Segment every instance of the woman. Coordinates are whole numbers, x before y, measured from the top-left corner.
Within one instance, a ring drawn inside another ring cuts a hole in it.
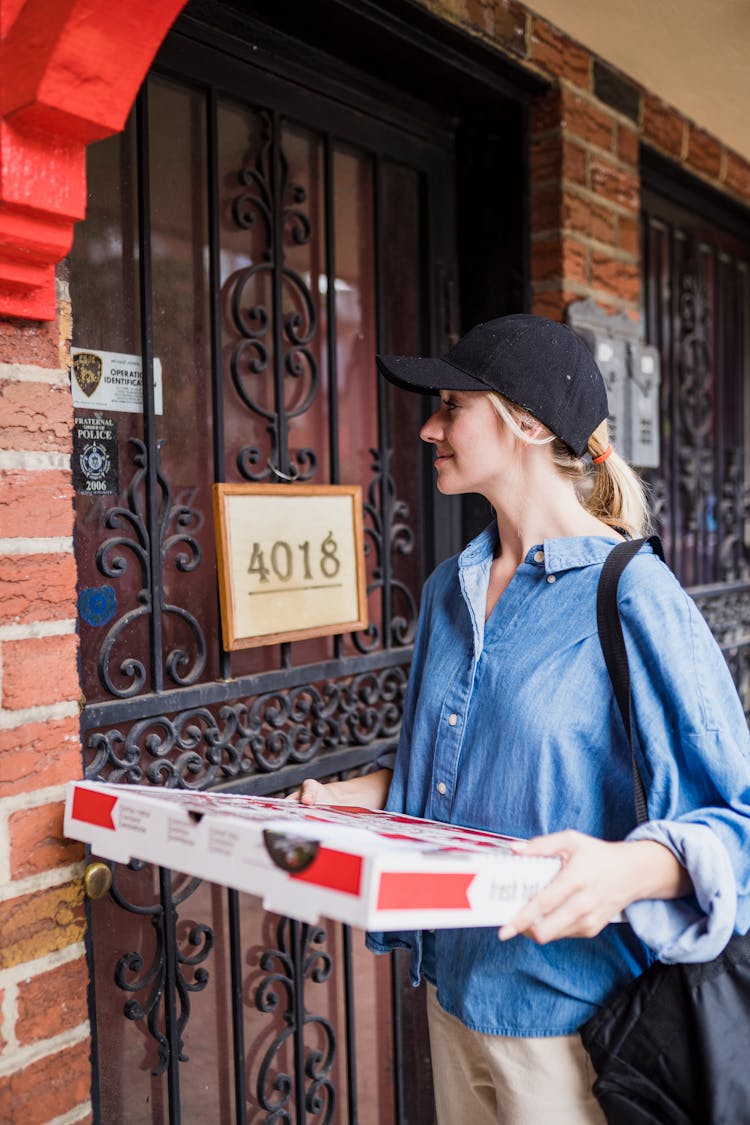
[[[442,360],[379,356],[380,373],[406,390],[440,394],[440,406],[422,428],[421,437],[434,446],[438,488],[445,494],[479,493],[491,503],[496,519],[461,554],[439,565],[425,586],[398,752],[393,763],[364,778],[323,786],[308,779],[297,795],[302,802],[360,803],[520,837],[519,852],[562,857],[561,873],[503,928],[369,935],[368,944],[378,952],[402,945],[410,949],[412,982],[428,981],[428,1012],[439,1125],[544,1125],[604,1121],[590,1090],[593,1075],[576,1031],[612,992],[658,957],[665,961],[709,960],[750,923],[750,858],[747,847],[750,742],[744,714],[721,653],[696,608],[661,561],[646,547],[623,573],[618,600],[629,655],[636,748],[648,792],[649,821],[635,828],[629,745],[603,661],[596,624],[596,587],[604,560],[617,541],[644,533],[649,520],[639,480],[608,443],[605,384],[588,350],[568,328],[539,317],[516,314],[474,328]]]

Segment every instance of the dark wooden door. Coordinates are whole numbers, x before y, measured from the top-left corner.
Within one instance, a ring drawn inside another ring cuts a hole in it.
[[[142,405],[113,396],[107,408],[76,407],[77,422],[106,427],[110,461],[104,490],[80,491],[76,502],[86,775],[112,782],[266,793],[287,791],[304,777],[340,775],[365,768],[396,738],[421,586],[432,559],[426,466],[418,447],[421,401],[397,401],[375,375],[375,351],[428,351],[443,345],[440,294],[449,289],[453,260],[452,128],[429,110],[404,109],[337,81],[318,60],[304,68],[234,36],[174,33],[162,52],[123,135],[90,148],[88,218],[78,228],[70,266],[75,346],[124,371],[140,358],[147,374]],[[432,1119],[429,1073],[417,999],[403,1001],[402,964],[366,954],[360,934],[330,923],[310,927],[265,914],[255,899],[137,864],[115,866],[110,896],[90,905],[98,1119],[104,1122],[418,1121]],[[210,488],[216,480],[359,484],[363,485],[370,628],[356,634],[225,654],[220,644]]]
[[[644,196],[644,305],[648,340],[659,348],[662,362],[661,465],[650,476],[656,518],[670,562],[683,583],[691,590],[723,649],[745,704],[750,711],[750,561],[748,533],[748,450],[750,398],[748,388],[750,217],[699,195],[696,189],[671,183],[666,172],[647,174]]]

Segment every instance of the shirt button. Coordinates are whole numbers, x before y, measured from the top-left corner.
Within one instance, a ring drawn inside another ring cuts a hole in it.
[[[445,795],[447,788],[445,782],[441,782],[437,784],[437,789],[440,795]]]
[[[547,583],[551,584],[555,582],[557,577],[553,574],[549,574],[546,579]]]
[[[533,557],[534,562],[539,563],[543,563],[544,559],[544,554],[543,550],[538,550]]]
[[[458,716],[455,712],[449,715],[448,720],[449,725],[454,726],[458,723]]]

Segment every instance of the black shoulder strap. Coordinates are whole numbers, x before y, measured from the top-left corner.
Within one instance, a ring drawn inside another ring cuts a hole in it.
[[[624,569],[646,543],[650,544],[657,555],[664,561],[664,553],[661,541],[657,535],[628,541],[619,544],[610,552],[604,564],[597,588],[597,623],[601,647],[631,748],[636,816],[637,822],[642,823],[648,819],[645,791],[633,750],[629,666],[618,606],[617,595],[619,581]]]

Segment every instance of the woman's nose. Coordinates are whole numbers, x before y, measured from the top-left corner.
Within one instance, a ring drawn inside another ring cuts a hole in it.
[[[424,424],[421,429],[419,435],[422,440],[429,443],[436,443],[439,439],[441,428],[439,423],[438,412],[435,412]]]

